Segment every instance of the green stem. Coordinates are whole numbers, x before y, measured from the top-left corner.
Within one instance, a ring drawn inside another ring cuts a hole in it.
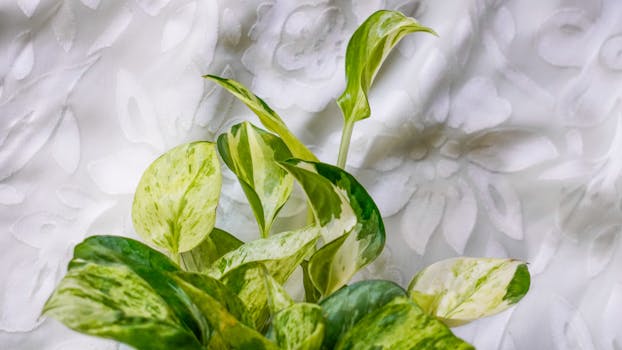
[[[355,123],[344,122],[344,127],[343,127],[341,140],[337,162],[337,166],[343,169],[345,169],[346,162],[350,143],[353,129]]]

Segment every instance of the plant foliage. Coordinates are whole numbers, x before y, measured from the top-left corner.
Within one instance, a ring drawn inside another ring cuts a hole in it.
[[[415,31],[434,32],[397,12],[380,10],[363,23],[351,38],[346,55],[347,88],[337,102],[346,117],[338,167],[320,162],[266,103],[237,81],[207,75],[248,105],[268,131],[246,122],[234,126],[214,143],[205,141],[183,144],[165,153],[147,168],[137,188],[132,209],[133,226],[144,241],[167,254],[127,237],[92,236],[76,246],[67,272],[43,308],[43,315],[54,317],[76,331],[123,342],[140,349],[285,349],[289,350],[368,349],[473,349],[470,345],[454,335],[449,328],[506,310],[526,294],[531,279],[525,263],[510,259],[456,258],[438,262],[418,272],[406,290],[391,281],[373,280],[348,284],[356,272],[379,257],[385,243],[385,230],[379,210],[366,189],[344,169],[349,135],[355,122],[370,116],[367,94],[383,60],[402,37]],[[258,224],[258,239],[245,243],[226,231],[213,227],[221,188],[221,176],[217,150],[227,167],[237,176]],[[279,212],[289,197],[296,181],[306,194],[310,215],[307,226],[280,233],[270,232]],[[298,267],[302,266],[306,301],[292,299],[283,286]]]

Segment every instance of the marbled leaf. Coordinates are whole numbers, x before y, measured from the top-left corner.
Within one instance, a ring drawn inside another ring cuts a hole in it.
[[[382,251],[385,241],[384,225],[379,211],[371,197],[355,178],[340,168],[322,163],[314,163],[293,159],[279,163],[296,178],[306,193],[317,225],[321,227],[322,237],[326,245],[320,249],[310,258],[308,268],[311,280],[317,289],[325,296],[344,286],[357,271],[374,260]]]
[[[435,34],[432,30],[420,25],[413,19],[405,16],[399,12],[382,10],[374,13],[355,31],[349,42],[346,53],[346,75],[347,85],[345,90],[337,101],[343,113],[346,125],[369,117],[371,113],[367,95],[375,76],[383,62],[395,45],[407,34],[420,31]]]
[[[471,345],[458,338],[441,322],[426,314],[417,304],[405,297],[397,297],[388,303],[363,317],[355,326],[340,339],[334,350],[354,349],[361,350],[378,350],[385,349],[389,350],[424,349],[428,350],[439,349],[474,349]]]
[[[519,301],[528,291],[530,284],[530,275],[525,262],[509,259],[479,258],[454,258],[441,261],[431,265],[421,271],[414,277],[409,286],[408,291],[412,299],[427,313],[442,321],[449,326],[458,326],[480,318],[495,314],[508,308]]]
[[[220,166],[216,155],[215,144],[208,142],[195,142],[176,147],[166,153],[153,162],[143,175],[136,191],[132,208],[132,220],[137,233],[148,242],[165,249],[174,254],[187,251],[199,245],[212,230],[215,222],[216,208],[220,193],[221,185]]]
[[[232,171],[236,174],[252,208],[263,238],[269,235],[271,226],[279,211],[288,199],[293,187],[293,177],[275,162],[290,159],[292,155],[286,145],[279,137],[258,128],[247,122],[244,122],[233,126],[229,132],[218,136],[218,150],[223,160]]]
[[[239,247],[245,243],[223,230],[216,228],[214,228],[210,234],[197,246],[186,252],[182,252],[180,262],[186,271],[204,273],[212,263],[227,253]]]
[[[220,303],[222,302],[199,287],[178,278],[177,282],[182,289],[194,300],[203,314],[205,314],[208,321],[213,330],[218,334],[218,342],[226,349],[237,349],[241,350],[250,349],[255,349],[259,350],[264,349],[277,350],[278,347],[253,328],[245,324],[232,315],[227,307]],[[210,348],[221,348],[211,344]]]
[[[88,334],[114,339],[131,345],[139,349],[195,349],[209,340],[209,329],[204,317],[184,292],[176,284],[169,273],[179,272],[178,267],[162,254],[139,242],[124,237],[104,236],[94,236],[77,245],[74,251],[74,256],[68,267],[68,272],[44,307],[42,314],[56,318],[72,329]]]
[[[286,350],[315,350],[320,348],[326,329],[325,319],[322,314],[322,308],[316,304],[306,303],[298,303],[287,308],[276,314],[272,322],[272,327],[268,335],[274,339],[281,349]]]
[[[320,303],[326,322],[326,332],[323,343],[322,349],[333,349],[336,343],[360,320],[368,314],[380,308],[392,300],[397,297],[406,297],[407,294],[405,290],[393,282],[380,280],[368,280],[355,283],[339,290],[331,295]]]

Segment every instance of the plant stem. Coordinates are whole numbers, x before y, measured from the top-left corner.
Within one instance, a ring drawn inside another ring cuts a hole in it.
[[[350,143],[353,129],[355,123],[344,122],[344,126],[342,130],[342,134],[337,163],[337,166],[343,169],[345,169],[346,162]]]

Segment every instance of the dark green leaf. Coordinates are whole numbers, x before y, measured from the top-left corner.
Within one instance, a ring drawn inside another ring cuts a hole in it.
[[[342,288],[328,297],[320,303],[327,325],[326,333],[322,348],[325,349],[333,349],[339,339],[345,335],[361,318],[383,306],[395,298],[407,296],[405,290],[393,282],[380,280],[371,280],[358,282]]]
[[[409,350],[413,349],[430,350],[470,350],[474,349],[471,345],[456,337],[444,324],[423,312],[420,307],[406,297],[397,297],[364,317],[340,339],[334,350],[356,349],[361,350]]]

